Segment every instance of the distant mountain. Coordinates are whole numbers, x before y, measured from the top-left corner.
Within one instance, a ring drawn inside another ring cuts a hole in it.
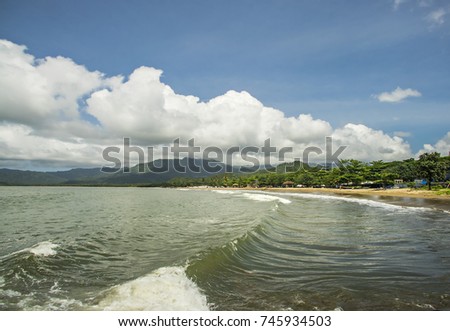
[[[285,173],[296,172],[302,169],[310,169],[311,166],[306,163],[304,163],[300,161],[293,161],[295,162],[290,162],[282,163],[270,168],[267,168],[267,171],[271,172],[280,173]]]
[[[25,171],[6,169],[0,169],[0,185],[98,185],[102,186],[113,185],[156,185],[165,183],[174,178],[200,178],[220,174],[226,172],[237,172],[239,168],[233,168],[222,163],[212,160],[208,160],[185,158],[183,159],[160,159],[149,163],[139,164],[129,169],[97,168],[84,169],[80,168],[65,171],[47,172]]]
[[[108,176],[108,173],[102,172],[101,173],[101,168],[75,168],[77,169],[73,169],[66,171],[46,172],[68,181],[77,180],[81,180],[85,179],[87,180],[97,178],[102,176]],[[113,169],[112,170],[116,171],[119,169]],[[109,173],[111,172],[110,170]]]
[[[44,172],[26,171],[6,169],[0,169],[0,185],[54,185],[63,183],[65,180],[51,173]]]

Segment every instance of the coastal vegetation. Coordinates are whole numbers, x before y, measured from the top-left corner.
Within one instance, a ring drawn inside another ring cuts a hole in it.
[[[366,163],[355,159],[341,160],[341,165],[333,167],[325,165],[309,165],[298,161],[291,163],[285,163],[271,169],[263,170],[248,174],[244,173],[226,173],[204,178],[174,178],[165,185],[178,187],[195,186],[236,187],[290,187],[294,186],[301,187],[357,188],[361,187],[372,188],[386,188],[396,185],[400,187],[421,187],[426,184],[429,189],[440,189],[448,185],[445,181],[449,179],[450,167],[450,157],[441,157],[439,153],[423,153],[418,160],[412,158],[401,161],[386,162],[379,160]]]
[[[207,160],[190,159],[186,158],[176,162],[172,160],[157,160],[148,164],[140,164],[128,169],[110,169],[106,171],[99,168],[89,169],[74,169],[65,171],[47,172],[25,171],[5,169],[0,169],[0,185],[31,185],[100,186],[144,186],[177,187],[207,186],[212,187],[316,187],[339,188],[386,188],[395,186],[400,187],[418,188],[422,187],[435,190],[441,189],[440,194],[450,194],[448,183],[450,176],[450,156],[442,157],[437,153],[424,153],[417,160],[412,158],[401,161],[386,162],[381,160],[366,162],[353,159],[340,160],[340,165],[307,164],[298,161],[258,170],[238,166],[232,167],[219,163],[215,163],[221,171],[213,173],[206,171]],[[186,167],[186,172],[176,171],[175,162]],[[142,168],[147,169],[144,173],[137,170]],[[167,167],[161,172],[163,163]]]

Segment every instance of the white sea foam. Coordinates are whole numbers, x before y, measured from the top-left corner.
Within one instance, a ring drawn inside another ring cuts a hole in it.
[[[413,304],[417,307],[421,309],[432,310],[437,310],[433,305],[429,304],[421,304],[417,303],[419,304]]]
[[[253,193],[243,193],[242,196],[251,200],[260,201],[276,201],[280,202],[284,204],[288,204],[292,202],[291,201],[287,199],[272,195],[261,194]]]
[[[57,251],[54,249],[60,246],[49,241],[43,241],[31,247],[19,250],[11,253],[4,256],[0,257],[0,260],[2,260],[18,254],[25,253],[31,253],[37,256],[52,256],[57,254]]]
[[[414,211],[431,211],[434,209],[425,207],[403,206],[395,205],[383,202],[377,201],[361,198],[356,198],[339,196],[325,195],[319,194],[297,193],[277,193],[277,195],[284,195],[288,196],[299,197],[307,199],[315,199],[333,201],[341,201],[355,203],[372,207],[381,208],[393,211],[407,211],[405,212]]]
[[[56,250],[55,249],[60,245],[55,244],[50,241],[44,241],[39,243],[28,249],[24,250],[29,252],[37,256],[52,256],[57,254]]]
[[[5,286],[6,282],[5,278],[1,276],[0,277],[0,298],[1,296],[6,297],[18,297],[22,295],[20,292],[9,289],[5,290],[2,288]]]
[[[196,284],[186,276],[185,271],[182,267],[163,267],[147,275],[123,284],[114,287],[107,291],[104,297],[95,308],[105,310],[117,310],[121,311],[128,310],[171,311],[209,310],[208,304],[206,298],[200,291]]]
[[[52,298],[51,298],[44,307],[35,307],[39,310],[44,310],[42,309],[54,311],[57,310],[63,311],[72,310],[79,310],[83,307],[83,303],[81,301],[74,299]]]
[[[23,294],[17,291],[12,290],[8,289],[10,290],[0,290],[0,294],[3,296],[10,297],[19,297]]]
[[[323,194],[301,193],[276,193],[272,192],[256,193],[257,191],[244,192],[239,190],[213,190],[213,192],[238,196],[257,201],[277,201],[287,205],[293,201],[280,197],[281,196],[289,196],[310,199],[316,199],[334,201],[341,201],[359,204],[377,208],[381,208],[392,211],[399,212],[421,212],[438,211],[450,214],[450,211],[427,207],[404,206],[391,204],[384,202],[361,198],[356,198],[341,196],[336,196]]]
[[[240,194],[241,192],[242,191],[230,190],[213,190],[211,191],[216,193],[223,194],[227,194],[231,195],[236,194]]]
[[[55,281],[53,286],[50,288],[49,293],[55,294],[61,292],[61,288],[59,287],[59,283],[56,281]]]
[[[291,201],[287,199],[274,195],[264,194],[260,193],[256,193],[253,191],[249,192],[245,192],[238,190],[213,190],[212,192],[218,193],[221,194],[233,195],[238,197],[242,197],[251,200],[265,202],[272,201],[276,201],[284,204],[288,204],[292,202]]]

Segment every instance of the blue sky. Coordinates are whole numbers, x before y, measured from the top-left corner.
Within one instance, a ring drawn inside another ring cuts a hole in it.
[[[181,95],[193,95],[206,102],[231,90],[246,91],[267,107],[272,107],[282,111],[286,117],[310,114],[313,118],[327,121],[334,128],[344,127],[347,123],[361,124],[392,136],[399,134],[410,145],[412,153],[418,152],[426,144],[434,145],[450,131],[450,2],[436,0],[318,1],[135,1],[19,1],[1,0],[0,5],[0,38],[27,47],[26,51],[37,59],[60,56],[71,59],[91,72],[98,71],[109,77],[120,75],[127,77],[137,68],[144,66],[164,70],[160,80]],[[392,93],[398,87],[403,91],[409,89],[420,94],[389,102],[381,102],[378,97],[383,93]]]

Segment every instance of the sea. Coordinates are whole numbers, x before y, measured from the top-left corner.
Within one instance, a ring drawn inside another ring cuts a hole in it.
[[[386,311],[409,310],[450,310],[450,215],[448,203],[396,198],[359,197],[298,193],[277,193],[261,191],[173,189],[125,187],[7,187],[0,187],[0,310],[146,310],[151,311],[224,310],[269,311],[298,310],[379,310]]]

